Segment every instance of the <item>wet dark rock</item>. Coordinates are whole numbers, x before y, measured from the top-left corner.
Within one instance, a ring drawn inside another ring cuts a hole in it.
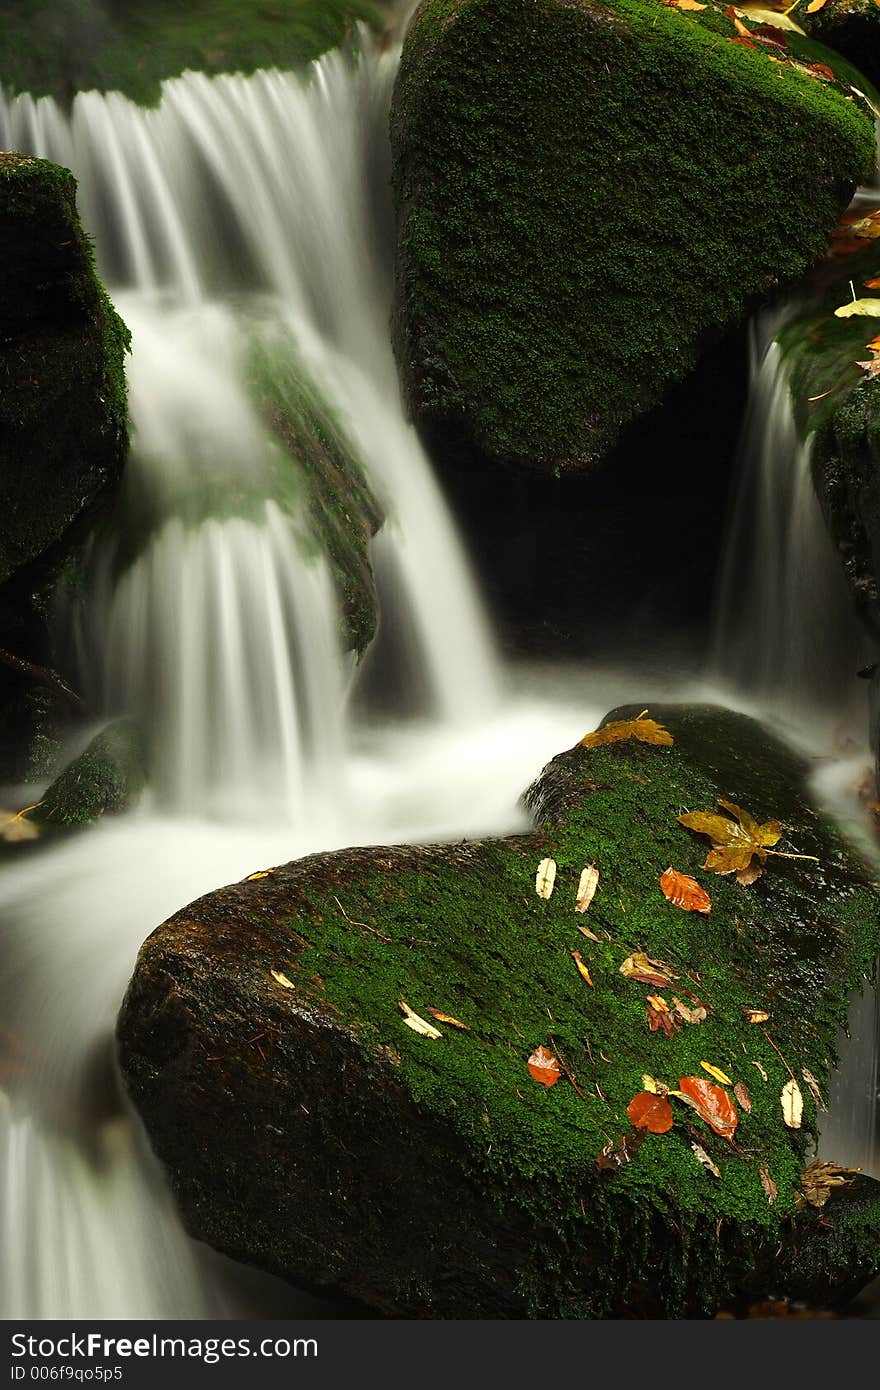
[[[805,795],[805,766],[751,720],[711,707],[652,708],[675,736],[673,748],[630,742],[564,752],[546,767],[529,794],[537,829],[513,838],[440,846],[349,849],[258,872],[181,910],[145,942],[117,1025],[121,1070],[193,1234],[226,1253],[310,1287],[341,1291],[393,1316],[466,1317],[701,1316],[768,1292],[842,1300],[880,1268],[880,1187],[868,1182],[845,1199],[834,1195],[819,1220],[799,1204],[799,1179],[816,1131],[816,1105],[804,1084],[804,1129],[785,1128],[779,1099],[790,1065],[809,1068],[824,1089],[848,995],[879,948],[880,916],[875,881]],[[648,1073],[670,1083],[700,1072],[705,1058],[747,1084],[753,1103],[730,1144],[677,1102],[674,1129],[646,1140],[618,1171],[598,1171],[595,1158],[631,1130],[625,1109]],[[765,875],[750,889],[701,871],[707,843],[678,825],[681,808],[712,810],[719,795],[785,824],[784,847],[820,861],[769,860]],[[640,948],[673,967],[676,978],[664,994],[705,999],[710,1017],[667,1036],[646,1026],[646,988],[619,973],[625,955]],[[669,864],[700,878],[712,895],[712,916],[697,918],[665,902],[657,880]],[[556,1048],[570,1074],[549,1090],[531,1079],[525,1061],[538,1045]],[[467,1024],[467,1032],[438,1021],[439,1040],[419,1035],[404,1024],[400,999],[427,1020],[434,1008]],[[591,861],[600,868],[600,887],[586,918],[573,912],[579,873]],[[546,902],[535,893],[535,871],[544,855],[558,861],[556,889]],[[747,1007],[770,1011],[769,1033],[744,1021]],[[579,949],[595,980],[590,990],[575,968],[570,952]],[[715,1179],[696,1161],[695,1140],[721,1169]],[[760,1181],[764,1166],[780,1190],[772,1206]]]
[[[50,826],[77,826],[89,824],[107,813],[120,813],[131,808],[140,796],[146,781],[146,753],[143,736],[137,724],[129,720],[119,720],[109,725],[93,738],[84,751],[68,766],[43,794],[39,808],[32,818]]]

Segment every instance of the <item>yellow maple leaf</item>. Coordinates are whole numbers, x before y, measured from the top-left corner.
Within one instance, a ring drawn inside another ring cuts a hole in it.
[[[584,736],[580,742],[580,746],[591,748],[629,739],[635,739],[642,742],[659,746],[671,746],[675,741],[667,729],[654,720],[646,717],[648,711],[644,711],[637,719],[614,721],[595,731]]]
[[[734,803],[719,798],[718,804],[729,814],[724,816],[709,812],[686,813],[677,816],[680,823],[710,838],[712,845],[703,867],[720,875],[736,873],[740,882],[747,885],[755,881],[762,871],[761,862],[769,856],[817,861],[815,856],[789,853],[774,849],[782,834],[782,826],[774,819],[760,824],[750,813]]]

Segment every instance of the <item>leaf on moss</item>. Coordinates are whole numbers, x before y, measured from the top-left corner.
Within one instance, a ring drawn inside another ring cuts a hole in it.
[[[778,25],[771,23],[762,23],[752,30],[752,35],[762,43],[783,51],[787,50],[787,42],[784,31]]]
[[[769,856],[816,861],[814,856],[787,853],[774,848],[783,834],[779,821],[770,820],[760,824],[748,811],[720,797],[717,803],[729,814],[724,817],[713,812],[695,812],[678,815],[678,821],[688,828],[707,836],[713,843],[703,867],[721,875],[735,873],[740,882],[747,885],[755,881],[762,871],[761,862]]]
[[[669,1088],[665,1083],[656,1079],[648,1074],[643,1074],[642,1079],[642,1083],[643,1091],[658,1095],[664,1096],[668,1094]]]
[[[705,1021],[707,1017],[707,1010],[703,1005],[699,1005],[695,1008],[691,1008],[683,1003],[677,996],[673,996],[673,1008],[675,1013],[685,1022],[689,1024],[699,1024]]]
[[[592,941],[599,943],[600,939],[597,935],[588,928],[580,924],[577,929],[586,937]]]
[[[580,876],[576,897],[575,912],[582,913],[587,911],[595,895],[599,880],[599,873],[596,867],[592,864],[585,867]]]
[[[570,953],[580,975],[591,988],[594,985],[587,966],[584,962],[579,952],[575,950]]]
[[[854,300],[838,308],[834,312],[837,318],[847,318],[857,316],[880,317],[880,299],[874,298],[863,298]]]
[[[686,11],[698,11],[706,9],[708,6],[704,3],[700,3],[700,0],[661,0],[661,3],[670,8],[676,8]]]
[[[642,1130],[622,1135],[616,1144],[610,1142],[605,1145],[596,1159],[596,1166],[601,1171],[616,1171],[630,1162],[637,1152],[646,1135],[646,1131]]]
[[[732,1141],[733,1135],[738,1122],[738,1112],[732,1099],[721,1087],[698,1076],[691,1076],[679,1079],[679,1090],[671,1093],[692,1107],[701,1118],[720,1136]]]
[[[827,1107],[824,1103],[818,1082],[811,1072],[805,1066],[802,1070],[802,1076],[810,1091],[818,1108],[826,1112]]]
[[[403,998],[397,1002],[404,1015],[403,1023],[418,1034],[433,1039],[438,1039],[442,1037],[442,1033],[413,1011]]]
[[[680,1023],[678,1015],[670,1011],[666,1002],[659,996],[648,996],[647,1002],[646,1017],[651,1032],[663,1031],[666,1036],[673,1037]]]
[[[667,900],[686,911],[708,915],[711,911],[711,897],[692,877],[675,870],[671,865],[660,877],[660,886]]]
[[[791,1078],[783,1088],[780,1098],[784,1121],[787,1127],[797,1129],[801,1128],[803,1109],[803,1098],[798,1084],[795,1078]]]
[[[814,1160],[801,1174],[801,1186],[806,1200],[813,1206],[820,1209],[825,1206],[834,1189],[848,1185],[860,1174],[861,1169],[842,1167],[828,1161]]]
[[[537,895],[541,898],[547,900],[551,897],[554,889],[557,871],[556,861],[550,857],[546,857],[540,861],[536,874],[535,885]]]
[[[770,1205],[774,1204],[778,1196],[778,1189],[766,1166],[761,1166],[759,1170],[760,1179]]]
[[[469,1031],[469,1027],[459,1020],[433,1007],[429,1007],[428,1011],[432,1017],[438,1022],[443,1023],[463,1031]]]
[[[650,958],[643,952],[635,952],[628,956],[619,968],[621,974],[640,983],[664,987],[677,977],[670,966],[661,961]]]
[[[627,1112],[635,1128],[646,1130],[651,1133],[662,1134],[671,1129],[675,1119],[667,1096],[648,1091],[642,1091],[631,1100],[627,1107]]]
[[[272,969],[270,973],[275,982],[285,989],[292,990],[296,988],[295,984],[282,972]]]
[[[756,49],[757,45],[752,39],[743,36],[737,35],[729,37],[728,41],[731,43],[747,47],[751,49]]]
[[[711,1174],[717,1178],[721,1178],[721,1172],[717,1166],[702,1146],[695,1141],[691,1141],[691,1148],[699,1163],[707,1169]]]
[[[540,1045],[528,1058],[527,1065],[530,1074],[534,1080],[547,1087],[552,1087],[560,1078],[562,1071],[556,1056],[548,1049]]]
[[[705,1061],[701,1061],[699,1065],[715,1080],[726,1086],[732,1086],[733,1082],[721,1069]]]
[[[760,1024],[770,1020],[770,1013],[764,1010],[751,1008],[744,1008],[745,1021],[750,1024]]]
[[[631,739],[658,746],[671,746],[674,742],[672,735],[661,725],[652,719],[646,717],[647,710],[636,719],[623,721],[614,721],[595,731],[584,736],[580,742],[580,746],[591,748]]]
[[[752,1109],[752,1101],[748,1090],[744,1083],[738,1082],[733,1089],[734,1095],[741,1108],[747,1113],[751,1113]]]
[[[751,1063],[759,1072],[764,1082],[768,1082],[768,1075],[762,1064],[758,1061],[752,1060]]]
[[[809,14],[815,13],[822,9],[828,1],[826,0],[810,0],[810,2],[806,8],[806,13]]]

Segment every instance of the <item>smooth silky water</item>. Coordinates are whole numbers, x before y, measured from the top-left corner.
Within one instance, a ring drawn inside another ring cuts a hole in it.
[[[122,1098],[113,1060],[113,1023],[142,939],[193,897],[263,867],[347,844],[452,838],[525,828],[520,793],[550,756],[573,743],[615,703],[634,698],[720,698],[780,715],[768,680],[757,689],[730,670],[703,685],[619,671],[505,671],[442,496],[403,410],[387,331],[390,300],[387,111],[399,54],[360,35],[355,51],[330,54],[303,77],[277,72],[211,79],[192,73],[164,84],[161,106],[144,111],[117,95],[79,94],[68,116],[49,99],[0,100],[0,146],[43,154],[75,171],[83,220],[95,237],[101,270],[134,337],[129,372],[133,443],[127,485],[150,503],[151,531],[95,543],[89,613],[74,631],[89,700],[107,715],[133,713],[148,731],[154,753],[150,793],[139,811],[3,865],[0,880],[0,1240],[4,1263],[0,1318],[182,1318],[334,1314],[337,1309],[212,1254],[188,1239],[139,1127]],[[271,498],[266,436],[248,395],[245,347],[257,325],[286,342],[355,445],[388,518],[372,547],[384,614],[382,647],[418,673],[419,709],[367,715],[353,659],[342,651],[331,575],[304,514],[293,518]],[[244,515],[193,515],[193,493],[246,483],[265,498]],[[826,692],[817,688],[796,722],[827,748]],[[862,714],[846,719],[859,740]]]

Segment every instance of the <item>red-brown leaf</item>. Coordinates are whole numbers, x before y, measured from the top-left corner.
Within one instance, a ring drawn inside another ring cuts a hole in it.
[[[665,1133],[672,1127],[674,1118],[672,1108],[667,1097],[643,1091],[636,1095],[627,1107],[627,1112],[635,1127],[657,1134]]]
[[[527,1064],[530,1075],[538,1082],[548,1087],[555,1085],[562,1073],[558,1060],[553,1053],[543,1046],[539,1046],[529,1057]]]
[[[679,1089],[683,1096],[705,1122],[719,1135],[732,1141],[734,1131],[738,1123],[738,1113],[735,1104],[727,1092],[720,1086],[697,1076],[691,1076],[679,1079]]]
[[[709,895],[694,878],[675,870],[671,865],[660,877],[660,886],[667,900],[686,911],[695,911],[702,914],[709,914],[711,910],[711,900]]]

